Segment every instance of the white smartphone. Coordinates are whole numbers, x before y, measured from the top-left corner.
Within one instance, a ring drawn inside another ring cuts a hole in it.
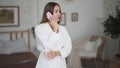
[[[50,20],[50,19],[52,16],[53,15],[49,12],[46,13],[48,19]]]

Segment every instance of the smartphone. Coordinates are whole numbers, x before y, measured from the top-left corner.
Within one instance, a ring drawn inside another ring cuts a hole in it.
[[[48,19],[50,20],[50,19],[52,16],[53,15],[49,12],[46,13]]]

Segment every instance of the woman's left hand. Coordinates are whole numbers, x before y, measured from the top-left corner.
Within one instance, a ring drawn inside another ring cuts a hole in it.
[[[58,28],[57,25],[58,27],[57,18],[53,15],[50,19],[50,26],[51,26],[53,31],[56,32],[57,32]]]

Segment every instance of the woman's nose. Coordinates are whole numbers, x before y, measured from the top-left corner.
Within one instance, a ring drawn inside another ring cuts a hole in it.
[[[60,14],[62,13],[58,13],[58,16],[62,15]]]

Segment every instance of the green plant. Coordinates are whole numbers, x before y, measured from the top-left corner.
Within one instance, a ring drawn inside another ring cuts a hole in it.
[[[120,9],[118,5],[116,8],[116,15],[115,16],[109,15],[110,16],[106,19],[108,20],[106,20],[102,23],[104,27],[104,31],[105,35],[107,35],[111,37],[112,39],[116,39],[120,38]]]

